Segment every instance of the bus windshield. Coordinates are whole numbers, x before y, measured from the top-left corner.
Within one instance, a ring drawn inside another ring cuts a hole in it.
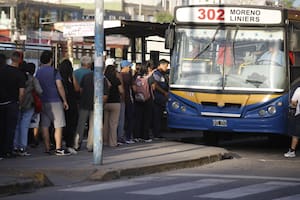
[[[282,28],[259,28],[253,29],[238,27],[203,27],[199,28],[177,28],[175,37],[177,41],[173,50],[172,67],[170,78],[170,84],[172,88],[184,88],[214,90],[259,91],[281,92],[286,88],[287,80],[287,70],[284,46],[284,32]]]

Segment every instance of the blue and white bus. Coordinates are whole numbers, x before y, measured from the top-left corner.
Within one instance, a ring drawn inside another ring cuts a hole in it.
[[[286,134],[288,117],[289,96],[293,87],[299,82],[300,70],[300,10],[288,9],[280,7],[260,6],[220,5],[195,5],[175,7],[175,22],[169,26],[166,36],[166,46],[171,49],[170,94],[167,108],[168,128],[199,130],[210,132],[268,133],[277,134]],[[261,60],[262,54],[268,51],[275,43],[278,52],[267,59]]]

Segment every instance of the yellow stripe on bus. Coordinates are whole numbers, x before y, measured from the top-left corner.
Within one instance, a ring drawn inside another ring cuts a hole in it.
[[[176,91],[172,91],[172,93],[179,96],[198,104],[201,104],[202,102],[209,103],[217,103],[217,105],[222,106],[226,104],[226,103],[239,104],[242,106],[248,105],[265,102],[269,101],[282,95],[277,94],[218,94],[200,93],[194,92]]]

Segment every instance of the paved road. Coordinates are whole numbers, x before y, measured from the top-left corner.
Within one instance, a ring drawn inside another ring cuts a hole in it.
[[[156,174],[129,179],[123,179],[103,183],[95,182],[81,182],[70,185],[64,185],[42,189],[32,194],[26,194],[3,198],[9,200],[30,199],[34,200],[47,199],[70,199],[74,200],[85,199],[91,200],[95,199],[124,200],[150,200],[155,199],[171,200],[194,199],[213,199],[262,200],[300,200],[300,156],[293,159],[287,159],[283,157],[283,153],[286,148],[282,145],[269,145],[269,141],[264,138],[246,138],[232,142],[223,142],[222,146],[227,146],[230,150],[234,158],[213,163],[199,167],[172,171],[164,173]]]
[[[92,200],[100,199],[121,200],[131,200],[160,199],[169,200],[192,199],[215,199],[260,200],[293,200],[300,199],[300,178],[258,176],[242,175],[214,174],[204,174],[188,171],[190,170],[182,170],[177,172],[159,174],[130,179],[126,179],[104,183],[97,183],[79,184],[75,185],[44,189],[34,193],[3,198],[7,200],[19,200],[28,199],[37,200],[42,199],[46,200],[59,199],[69,199],[76,200],[87,199]]]

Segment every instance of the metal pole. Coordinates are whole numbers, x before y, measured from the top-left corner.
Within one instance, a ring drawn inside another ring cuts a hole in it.
[[[139,17],[138,17],[141,22],[142,20],[142,15],[141,17],[142,7],[142,0],[140,0],[139,3]]]
[[[43,43],[42,42],[42,18],[39,18],[39,37],[38,35],[39,39],[39,44]]]
[[[97,165],[102,164],[103,158],[102,152],[103,150],[102,128],[103,114],[103,51],[104,37],[103,22],[104,10],[103,8],[104,0],[95,0],[95,7],[96,5],[95,12],[95,47],[94,70],[94,129],[93,148],[93,152],[94,164]]]

